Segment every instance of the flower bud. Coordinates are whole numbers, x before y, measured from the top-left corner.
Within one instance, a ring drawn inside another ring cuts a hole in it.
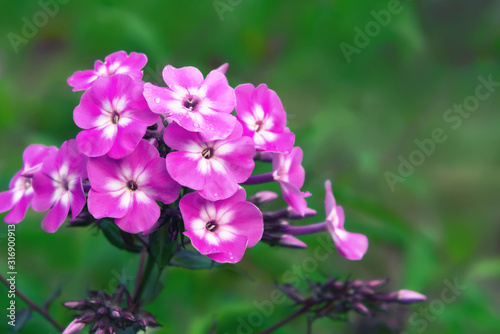
[[[76,318],[78,319],[73,320],[65,329],[62,333],[63,334],[71,334],[76,333],[83,329],[84,328],[86,324],[82,322],[80,322],[80,319]]]

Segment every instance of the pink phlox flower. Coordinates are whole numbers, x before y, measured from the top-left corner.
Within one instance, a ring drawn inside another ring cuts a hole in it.
[[[175,123],[170,123],[164,133],[164,142],[171,148],[178,151],[169,153],[166,158],[167,168],[172,178],[182,185],[198,191],[200,195],[209,200],[225,199],[233,195],[239,188],[238,183],[246,181],[253,171],[255,164],[253,158],[255,151],[253,143],[250,138],[242,136],[242,129],[240,123],[235,123],[233,131],[226,139],[213,141],[206,141],[200,133],[188,131]]]
[[[165,167],[165,159],[160,157],[158,151],[145,140],[141,140],[134,151],[127,156],[119,160],[112,159],[107,156],[98,157],[89,159],[88,166],[89,179],[91,187],[88,197],[88,204],[89,212],[97,219],[108,217],[115,218],[115,223],[124,231],[131,233],[138,233],[147,230],[153,226],[160,216],[160,208],[155,201],[159,201],[165,204],[169,204],[175,201],[179,195],[180,185],[171,178]]]
[[[263,236],[263,216],[259,209],[252,203],[245,201],[246,195],[244,188],[240,188],[234,195],[227,199],[213,202],[205,199],[196,192],[187,194],[181,199],[179,204],[186,230],[184,234],[190,238],[193,246],[201,253],[218,262],[236,263],[242,259],[246,248],[253,247]]]
[[[99,60],[95,62],[93,70],[76,71],[67,81],[69,86],[73,87],[73,91],[86,90],[91,87],[94,81],[101,77],[114,75],[115,74],[126,74],[135,80],[139,80],[142,79],[143,73],[142,68],[147,64],[147,58],[145,54],[133,52],[131,52],[129,56],[125,51],[118,51],[107,56],[104,63]]]
[[[286,127],[286,113],[278,96],[273,90],[269,89],[264,83],[255,88],[252,84],[244,84],[235,87],[237,119],[242,123],[244,131],[244,135],[253,138],[257,151],[265,151],[288,154],[292,149],[294,144],[295,138],[294,134]]]
[[[368,240],[366,236],[362,234],[347,232],[344,227],[344,222],[345,218],[343,209],[341,206],[337,206],[333,193],[332,192],[331,183],[328,179],[325,183],[326,194],[325,197],[326,221],[327,225],[326,226],[335,244],[337,249],[342,256],[350,260],[361,260],[368,248]]]
[[[298,213],[303,216],[306,214],[307,207],[307,203],[304,198],[312,195],[308,192],[303,192],[300,190],[304,183],[305,177],[305,171],[301,164],[303,156],[303,150],[299,147],[294,147],[289,154],[273,154],[273,159],[272,163],[273,167],[273,178],[280,184],[284,200]]]
[[[159,87],[147,82],[144,87],[144,95],[152,111],[167,117],[187,130],[201,133],[209,140],[223,139],[229,135],[234,127],[236,119],[231,113],[235,105],[234,89],[230,87],[226,78],[222,71],[217,69],[210,72],[205,79],[200,71],[193,67],[183,67],[178,69],[168,65],[163,69],[163,78],[168,87]]]
[[[103,77],[95,81],[91,88],[83,94],[80,103],[74,110],[73,118],[77,126],[83,129],[76,138],[79,149],[89,157],[95,157],[107,154],[112,158],[119,159],[131,153],[144,135],[148,127],[158,121],[158,115],[151,112],[143,96],[143,81],[133,80],[129,75],[118,74],[110,77]]]
[[[56,232],[67,217],[70,210],[73,220],[81,212],[86,202],[85,196],[82,183],[87,177],[86,165],[88,158],[79,151],[75,140],[73,139],[63,143],[59,150],[50,152],[43,162],[41,170],[34,174],[33,180],[34,196],[32,203],[33,210],[40,212],[51,209],[42,222],[42,228],[45,232],[50,233]]]
[[[57,150],[56,146],[47,147],[40,144],[34,144],[27,147],[23,154],[23,166],[21,170],[16,173],[9,183],[9,190],[0,193],[0,212],[4,212],[11,210],[4,218],[5,223],[20,223],[24,218],[34,195],[34,191],[32,185],[33,175],[41,169],[44,158]]]

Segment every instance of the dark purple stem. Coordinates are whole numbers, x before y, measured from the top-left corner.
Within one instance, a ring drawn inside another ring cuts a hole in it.
[[[303,307],[279,322],[272,326],[257,333],[255,334],[266,334],[270,333],[286,324],[294,319],[299,316],[307,312],[310,306],[306,305],[303,306]]]
[[[315,224],[302,226],[287,226],[284,230],[285,233],[293,235],[303,235],[326,231],[327,227],[326,222],[323,222]]]
[[[273,182],[274,180],[273,173],[271,172],[267,173],[255,175],[251,175],[247,180],[248,181],[243,182],[243,184],[248,185],[252,185],[264,183]]]

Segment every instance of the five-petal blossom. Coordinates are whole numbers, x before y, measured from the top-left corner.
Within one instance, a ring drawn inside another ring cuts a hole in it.
[[[97,79],[90,89],[84,93],[79,104],[74,110],[73,116],[76,125],[84,130],[78,134],[76,139],[80,150],[89,157],[95,157],[107,154],[113,159],[120,159],[132,152],[146,132],[148,126],[156,123],[159,117],[150,110],[143,96],[143,81],[133,80],[129,75],[118,74],[108,77]]]
[[[143,75],[142,69],[147,62],[147,58],[145,54],[133,52],[131,52],[129,56],[125,51],[118,51],[107,56],[104,63],[99,60],[95,61],[94,68],[93,70],[76,71],[67,81],[69,86],[73,87],[73,91],[86,90],[91,87],[94,81],[103,76],[110,76],[116,74],[126,74],[130,76],[135,80],[141,80]]]
[[[207,140],[223,139],[229,135],[234,127],[236,119],[231,113],[235,105],[234,89],[230,87],[226,78],[222,71],[217,69],[210,72],[205,79],[200,71],[193,67],[183,67],[178,69],[168,65],[163,69],[163,78],[168,87],[159,87],[147,82],[144,87],[144,95],[152,111],[167,117],[187,130],[202,133]]]
[[[10,182],[9,186],[10,190],[0,193],[0,212],[11,210],[5,217],[4,220],[7,223],[18,223],[23,220],[29,207],[34,195],[34,191],[32,185],[33,175],[41,169],[42,163],[46,156],[57,151],[57,148],[53,146],[49,147],[39,144],[34,144],[27,147],[23,154],[23,166],[21,170],[17,172]]]
[[[172,178],[182,185],[199,191],[200,195],[209,200],[225,199],[233,195],[238,189],[238,183],[244,182],[251,175],[255,164],[253,158],[255,149],[251,139],[242,135],[242,126],[236,122],[232,132],[226,139],[213,141],[206,141],[200,133],[187,131],[175,123],[170,123],[164,133],[164,141],[171,148],[179,151],[169,153],[166,158],[167,168]]]
[[[187,194],[181,199],[179,204],[186,230],[184,234],[190,238],[193,246],[201,253],[218,262],[236,263],[242,259],[246,248],[253,247],[261,239],[263,232],[263,217],[261,211],[252,203],[245,201],[246,195],[244,188],[240,188],[233,196],[227,199],[213,202],[203,198],[196,192]]]
[[[91,186],[88,197],[88,204],[89,212],[97,219],[108,217],[115,218],[115,223],[124,231],[131,233],[138,233],[147,230],[153,226],[160,216],[160,209],[155,201],[160,201],[165,204],[169,204],[175,201],[179,195],[180,185],[171,178],[166,170],[164,158],[159,157],[158,150],[145,140],[141,140],[134,151],[129,155],[119,160],[112,159],[107,156],[98,157],[89,159],[88,166],[89,181]]]
[[[67,217],[70,210],[73,220],[81,212],[86,202],[82,182],[87,176],[86,164],[88,159],[85,155],[80,152],[74,139],[63,143],[58,151],[51,151],[44,160],[40,171],[34,174],[33,179],[33,187],[35,194],[32,203],[33,209],[38,212],[50,209],[49,213],[45,217],[42,222],[42,228],[48,233],[56,232],[57,230]]]
[[[251,83],[239,85],[235,88],[237,117],[243,125],[244,135],[253,138],[257,150],[278,153],[288,153],[292,150],[295,139],[294,135],[286,126],[286,113],[278,96],[274,91],[268,88],[264,83],[255,88]]]

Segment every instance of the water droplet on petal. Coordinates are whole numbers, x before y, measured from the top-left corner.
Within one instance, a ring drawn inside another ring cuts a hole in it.
[[[194,125],[195,127],[199,127],[199,124],[195,123]]]
[[[213,195],[216,197],[219,195],[216,193]]]
[[[158,98],[156,98],[155,102],[158,103],[160,103],[160,99]]]

